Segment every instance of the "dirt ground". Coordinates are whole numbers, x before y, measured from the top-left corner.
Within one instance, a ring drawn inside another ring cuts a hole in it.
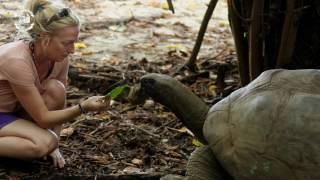
[[[140,76],[152,72],[167,74],[171,75],[189,59],[208,0],[174,0],[175,14],[168,10],[164,0],[94,0],[90,1],[76,0],[63,1],[77,12],[82,21],[80,41],[76,45],[76,53],[70,57],[69,87],[67,92],[68,106],[75,104],[83,98],[96,94],[104,94],[110,89],[111,85],[125,79],[131,82],[137,82]],[[115,103],[112,109],[105,112],[87,114],[77,118],[64,125],[61,137],[60,148],[66,160],[67,166],[62,169],[57,169],[52,166],[50,161],[42,160],[36,160],[28,162],[6,159],[0,159],[0,179],[64,179],[68,178],[83,179],[97,178],[106,179],[156,179],[167,174],[185,175],[185,168],[191,152],[199,145],[194,139],[192,135],[168,109],[148,99],[144,105],[135,106],[125,103]],[[195,74],[185,70],[174,76],[210,105],[217,97],[225,96],[238,86],[239,79],[236,67],[236,58],[227,18],[226,2],[220,1],[215,11],[214,16],[210,22],[197,62],[199,71]],[[22,2],[17,0],[0,0],[0,45],[15,39],[16,33],[14,24]],[[222,86],[217,80],[217,71],[222,64],[228,67],[222,72],[225,76]]]

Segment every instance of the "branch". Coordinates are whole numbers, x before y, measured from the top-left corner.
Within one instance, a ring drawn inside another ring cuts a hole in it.
[[[211,19],[212,15],[218,0],[211,0],[209,4],[204,17],[195,43],[192,54],[189,60],[186,64],[186,65],[190,70],[195,71],[195,66],[197,58],[197,56],[201,47],[203,39],[204,36],[210,19]]]

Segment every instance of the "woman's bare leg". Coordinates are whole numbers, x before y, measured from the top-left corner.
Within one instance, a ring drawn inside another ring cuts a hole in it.
[[[64,85],[59,81],[54,79],[51,79],[47,80],[42,84],[44,91],[42,94],[42,97],[49,111],[50,110],[57,110],[62,109],[65,107],[66,99],[66,91]],[[21,107],[17,114],[18,116],[24,118],[22,119],[32,120],[31,116],[23,109]],[[54,127],[52,129],[58,136],[60,133],[61,129],[61,125]]]
[[[45,90],[44,94],[42,95],[46,105],[49,110],[57,110],[62,109],[65,107],[66,97],[66,91],[64,85],[59,81],[52,79],[50,79],[43,83],[43,86]],[[54,165],[60,167],[60,168],[64,167],[65,163],[65,161],[59,150],[58,146],[54,151],[50,153],[50,157],[52,158]],[[55,133],[56,134],[58,142],[60,138],[61,126],[62,125],[60,125],[53,128],[52,127],[53,133]]]
[[[66,91],[64,85],[59,81],[52,79],[50,79],[43,83],[43,86],[45,90],[44,94],[42,96],[46,105],[49,110],[57,110],[62,109],[65,107],[66,99]],[[52,129],[58,136],[59,137],[61,129],[61,125],[60,125],[53,128]]]
[[[0,130],[0,157],[9,157],[13,158],[26,159],[39,158],[45,156],[56,148],[57,148],[57,141],[56,137],[46,130],[39,127],[35,124],[27,120],[19,119],[7,125]]]
[[[56,150],[58,146],[58,142],[56,137],[52,133],[45,129],[41,128],[32,122],[24,119],[19,119],[7,125],[0,130],[0,156],[5,157],[17,158],[22,159],[37,158],[42,157],[47,155],[53,151],[57,154]],[[64,86],[61,82],[52,79],[47,81],[43,85],[45,91],[43,94],[43,98],[49,110],[56,110],[64,108],[65,104],[65,90]],[[54,161],[61,161],[57,163],[60,167],[64,165],[64,160],[58,150],[59,159],[54,159]],[[57,136],[59,137],[61,128],[61,125],[53,128]],[[21,113],[25,117],[29,120],[27,113]]]

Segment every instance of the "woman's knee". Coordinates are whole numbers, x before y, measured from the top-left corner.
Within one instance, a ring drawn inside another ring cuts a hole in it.
[[[16,153],[21,154],[20,158],[21,157],[32,158],[37,158],[42,157],[53,151],[54,149],[58,147],[58,138],[52,133],[45,129],[40,128],[33,122],[21,119],[19,119],[7,125],[0,130],[0,137],[16,137],[15,141],[13,140],[9,142],[17,145],[12,148],[14,149],[12,154],[16,154],[13,152],[20,151]],[[13,158],[16,155],[12,155]]]
[[[43,87],[45,90],[43,96],[45,102],[49,109],[55,110],[56,109],[60,109],[64,107],[66,95],[66,91],[65,87],[63,83],[55,79],[49,79],[43,83]]]

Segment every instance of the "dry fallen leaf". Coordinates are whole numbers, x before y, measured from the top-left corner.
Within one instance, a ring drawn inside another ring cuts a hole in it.
[[[209,91],[211,95],[216,96],[217,96],[216,89],[217,91],[217,89],[216,85],[212,84],[210,86],[209,84],[208,91]]]
[[[87,51],[85,52],[81,52],[81,55],[86,56],[87,55],[91,55],[95,53],[92,51]]]
[[[169,6],[167,2],[162,2],[161,4],[161,8],[165,10],[169,10]]]
[[[123,171],[124,173],[133,174],[141,173],[141,170],[138,168],[129,166],[129,167],[124,168]]]
[[[153,100],[146,100],[143,106],[145,109],[149,109],[153,107],[154,107],[155,103]]]
[[[74,128],[70,127],[68,128],[62,129],[60,135],[60,136],[65,137],[71,136],[73,134],[74,130]]]
[[[80,49],[87,48],[87,45],[84,43],[79,42],[74,44],[75,49]]]
[[[143,164],[143,161],[139,159],[135,159],[137,158],[134,159],[130,162],[136,165],[140,165],[139,166]]]
[[[177,130],[179,131],[177,132],[186,133],[190,135],[193,136],[195,135],[188,129],[189,128],[183,127]]]
[[[187,49],[184,45],[180,44],[169,44],[171,45],[167,45],[166,48],[167,48],[171,51],[180,51],[187,52]]]

